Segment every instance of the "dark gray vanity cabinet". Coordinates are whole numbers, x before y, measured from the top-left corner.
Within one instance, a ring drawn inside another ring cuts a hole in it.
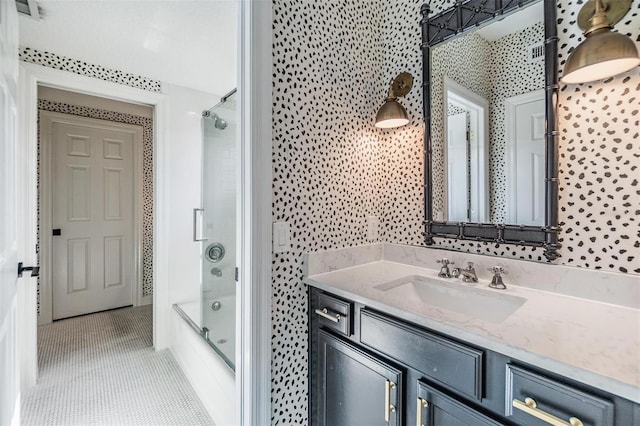
[[[431,426],[467,426],[471,425],[480,426],[499,426],[504,424],[484,415],[453,398],[420,381],[418,383],[418,395],[416,401],[416,425]]]
[[[317,424],[327,426],[368,426],[401,425],[402,411],[403,375],[402,371],[342,340],[320,329],[318,336],[318,359],[315,371],[316,375]]]
[[[309,286],[309,371],[310,424],[314,426],[372,426],[376,425],[471,426],[521,425],[526,426],[562,425],[567,426],[623,426],[640,425],[640,405],[506,356],[427,329],[371,308],[359,302],[341,298]]]

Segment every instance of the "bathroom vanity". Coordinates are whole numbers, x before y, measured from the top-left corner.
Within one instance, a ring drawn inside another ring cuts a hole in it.
[[[434,256],[442,255],[443,251],[378,243],[369,247],[326,252],[306,261],[309,271],[305,280],[309,287],[310,419],[312,425],[571,425],[632,425],[640,423],[640,400],[638,360],[639,352],[638,334],[640,317],[638,308],[599,302],[594,293],[578,299],[563,284],[553,283],[563,294],[507,284],[507,290],[488,289],[488,273],[479,273],[480,283],[466,283],[454,278],[439,278]],[[562,275],[572,268],[498,259],[508,268],[525,263],[524,268],[543,268],[537,275],[543,281],[550,267]],[[497,259],[456,252],[455,257],[487,263]],[[630,285],[633,293],[634,277],[628,277],[607,285]],[[424,263],[433,261],[433,269],[425,268]],[[398,253],[404,253],[406,262],[398,258]]]

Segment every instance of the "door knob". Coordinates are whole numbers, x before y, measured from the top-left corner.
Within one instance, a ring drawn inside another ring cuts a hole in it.
[[[18,265],[17,273],[19,278],[23,276],[23,272],[26,271],[31,271],[31,277],[38,277],[39,275],[39,271],[40,267],[38,266],[29,266],[27,267],[23,266],[23,262],[19,262]]]

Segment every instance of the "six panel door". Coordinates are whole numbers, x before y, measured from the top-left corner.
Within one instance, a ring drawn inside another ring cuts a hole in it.
[[[53,320],[124,306],[133,304],[134,270],[133,146],[135,137],[130,131],[114,129],[111,123],[102,124],[97,120],[69,117],[64,119],[52,121],[50,130],[52,150],[52,226],[61,230],[52,237],[52,258]]]

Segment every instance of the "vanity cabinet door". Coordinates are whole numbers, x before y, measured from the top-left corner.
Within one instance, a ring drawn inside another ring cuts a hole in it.
[[[317,361],[314,368],[312,384],[312,392],[317,400],[317,419],[312,419],[312,424],[324,426],[354,426],[401,425],[402,414],[403,372],[387,363],[322,330],[318,330]]]
[[[416,422],[417,426],[497,426],[505,424],[497,421],[475,410],[455,399],[441,392],[422,382],[418,382],[418,388],[416,406]]]

